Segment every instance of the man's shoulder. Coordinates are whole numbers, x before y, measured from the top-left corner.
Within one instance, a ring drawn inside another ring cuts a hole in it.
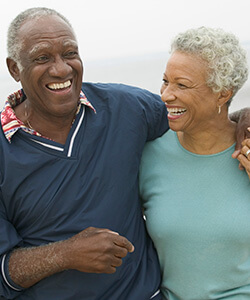
[[[160,96],[153,93],[145,89],[139,87],[118,83],[97,83],[83,82],[82,85],[82,89],[86,94],[91,93],[97,93],[95,94],[100,95],[103,97],[112,95],[119,98],[119,97],[124,98],[122,97],[129,98],[138,99],[143,98],[141,99],[150,98],[160,100]]]

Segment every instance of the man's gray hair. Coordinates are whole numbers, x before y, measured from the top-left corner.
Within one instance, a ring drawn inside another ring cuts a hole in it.
[[[177,35],[172,42],[171,47],[171,54],[175,51],[196,55],[206,61],[208,66],[207,71],[208,73],[207,84],[214,92],[218,92],[232,90],[234,96],[247,80],[248,76],[248,67],[246,51],[240,46],[239,41],[236,36],[219,28],[215,29],[205,27],[201,27],[196,29],[190,29]],[[232,97],[228,103],[229,105],[232,99]]]
[[[21,63],[20,60],[20,52],[22,49],[22,43],[23,41],[19,39],[18,34],[19,31],[21,26],[27,21],[34,19],[39,18],[46,16],[52,16],[54,15],[59,17],[67,23],[72,30],[74,34],[75,35],[74,31],[70,23],[67,18],[66,18],[61,14],[56,11],[56,10],[44,7],[36,7],[25,10],[18,15],[16,17],[10,24],[8,29],[7,38],[7,49],[8,57],[14,60],[17,64],[20,70],[22,69]]]

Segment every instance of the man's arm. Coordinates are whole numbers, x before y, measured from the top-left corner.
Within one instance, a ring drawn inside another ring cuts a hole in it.
[[[74,269],[82,272],[95,273],[114,273],[117,267],[122,264],[122,258],[126,256],[130,252],[134,252],[134,247],[127,239],[112,231],[105,229],[94,228],[90,227],[67,240],[53,243],[39,247],[21,248],[14,250],[11,254],[9,260],[9,272],[11,280],[18,285],[24,288],[28,288],[43,279],[56,273],[69,269]]]
[[[250,138],[250,130],[247,129],[250,128],[250,108],[245,108],[238,111],[231,113],[229,116],[231,120],[236,122],[237,123],[236,134],[236,145],[235,150],[236,150],[233,155],[234,158],[236,158],[240,152],[241,144],[246,138]]]

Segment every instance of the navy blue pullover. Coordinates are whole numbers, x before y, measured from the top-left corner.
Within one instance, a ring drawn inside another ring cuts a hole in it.
[[[144,143],[161,135],[168,129],[165,106],[159,97],[141,89],[117,84],[97,84],[83,83],[82,89],[87,98],[96,109],[96,113],[90,108],[82,106],[72,127],[65,145],[18,130],[9,144],[1,129],[0,136],[0,248],[1,268],[0,299],[37,300],[137,300],[162,299],[159,293],[160,279],[160,271],[155,250],[146,232],[138,195],[138,170]],[[60,272],[42,280],[28,289],[19,288],[8,275],[8,254],[16,247],[38,246],[68,238],[90,226],[113,230],[129,239],[135,245],[135,251],[123,259],[123,263],[114,274],[93,274],[70,270]]]

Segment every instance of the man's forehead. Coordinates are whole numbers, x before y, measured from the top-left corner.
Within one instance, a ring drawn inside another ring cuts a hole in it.
[[[40,16],[29,19],[23,22],[19,29],[19,35],[25,38],[25,37],[29,38],[29,35],[37,35],[45,35],[47,34],[49,36],[54,33],[59,32],[68,32],[69,35],[75,36],[74,32],[71,26],[67,23],[63,19],[56,15],[48,15],[44,16]]]

